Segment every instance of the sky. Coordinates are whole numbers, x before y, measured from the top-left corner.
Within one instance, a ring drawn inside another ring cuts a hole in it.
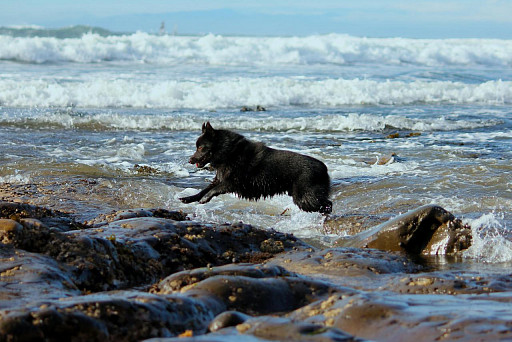
[[[163,21],[168,33],[189,34],[255,35],[303,35],[338,33],[369,37],[448,38],[491,38],[512,39],[512,0],[434,0],[430,1],[366,0],[317,0],[313,1],[295,0],[261,0],[248,2],[244,1],[212,0],[176,1],[172,0],[118,1],[98,0],[80,1],[58,0],[0,0],[0,26],[16,26],[33,25],[54,28],[76,25],[98,26],[117,32],[157,32]]]

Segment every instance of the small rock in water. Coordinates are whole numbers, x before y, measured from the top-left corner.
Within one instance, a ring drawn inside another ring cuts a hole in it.
[[[262,111],[267,111],[265,110],[267,109],[260,105],[258,105],[254,108],[252,108],[247,106],[243,106],[240,110],[242,112]]]
[[[143,165],[135,164],[133,168],[134,171],[139,174],[144,175],[152,175],[160,173],[161,172],[157,169],[153,167],[147,165]]]
[[[228,327],[235,326],[244,322],[251,317],[251,316],[235,311],[226,311],[217,316],[209,325],[208,329],[211,333],[221,329]]]
[[[339,246],[373,248],[383,250],[404,252],[416,255],[448,255],[458,253],[468,248],[471,244],[471,229],[464,225],[449,212],[439,206],[431,205],[426,205],[402,215],[355,235],[337,241]]]

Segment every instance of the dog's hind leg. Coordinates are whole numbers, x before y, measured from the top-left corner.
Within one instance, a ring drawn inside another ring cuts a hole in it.
[[[331,213],[332,211],[332,203],[330,200],[326,199],[324,199],[320,208],[319,212],[325,215],[327,215]]]
[[[292,195],[294,203],[302,210],[308,212],[319,212],[325,215],[331,213],[332,209],[332,202],[327,198],[326,191],[320,188],[312,189],[306,189],[300,186],[296,186],[293,191]]]
[[[302,210],[308,212],[312,212],[319,211],[320,207],[320,205],[317,200],[315,196],[311,193],[306,191],[301,191],[301,189],[295,189],[295,190],[292,195],[293,199],[293,202]]]

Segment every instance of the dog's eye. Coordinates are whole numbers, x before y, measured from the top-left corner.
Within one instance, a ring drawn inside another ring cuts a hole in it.
[[[196,149],[199,151],[203,150],[203,146],[200,146]]]

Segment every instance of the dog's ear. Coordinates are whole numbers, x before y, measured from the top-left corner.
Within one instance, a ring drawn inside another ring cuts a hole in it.
[[[215,130],[214,129],[211,125],[209,121],[205,123],[204,123],[202,127],[202,133],[204,134],[208,134],[213,135]]]

